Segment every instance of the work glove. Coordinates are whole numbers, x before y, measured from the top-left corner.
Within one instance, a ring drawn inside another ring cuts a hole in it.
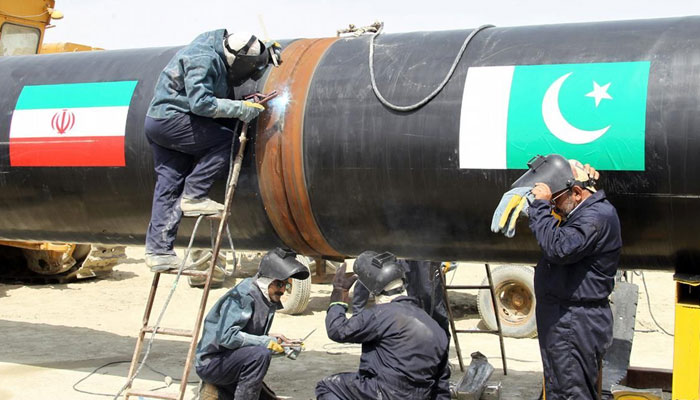
[[[330,299],[331,305],[338,303],[347,305],[350,301],[349,294],[349,290],[356,281],[358,276],[354,274],[346,274],[346,266],[344,262],[343,265],[337,269],[336,273],[332,282],[333,288]]]
[[[269,41],[264,43],[266,48],[269,52],[270,56],[270,60],[275,67],[278,67],[282,62],[281,54],[282,50],[282,46],[278,42],[274,41]]]
[[[284,348],[278,343],[276,339],[273,339],[268,342],[267,349],[275,353],[284,353]]]
[[[249,101],[241,100],[237,100],[232,102],[232,109],[231,116],[239,119],[247,123],[257,117],[260,113],[266,109],[260,104]]]
[[[515,228],[518,217],[521,215],[528,216],[527,211],[529,207],[529,202],[534,201],[534,195],[531,194],[532,187],[516,187],[505,193],[502,198],[493,215],[491,227],[492,232],[496,233],[501,232],[507,237],[512,238],[515,234]]]

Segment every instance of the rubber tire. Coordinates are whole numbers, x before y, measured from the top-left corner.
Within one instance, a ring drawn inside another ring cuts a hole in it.
[[[310,277],[304,280],[291,279],[291,286],[282,297],[281,300],[284,308],[280,312],[285,314],[294,315],[300,314],[304,312],[310,301],[311,285],[311,279]],[[297,255],[297,260],[303,264],[308,268],[311,263],[311,259],[302,255]]]
[[[535,313],[534,280],[534,269],[530,267],[520,266],[501,266],[491,271],[494,286],[497,290],[496,297],[499,298],[498,288],[501,283],[510,282],[517,284],[528,291],[532,301],[531,310],[525,320],[516,323],[510,323],[502,318],[501,324],[504,337],[523,338],[531,338],[537,336],[537,331]],[[480,289],[477,298],[477,307],[481,318],[485,326],[490,330],[497,330],[497,325],[491,299],[490,293],[488,289]],[[484,278],[482,285],[488,285],[488,278]]]

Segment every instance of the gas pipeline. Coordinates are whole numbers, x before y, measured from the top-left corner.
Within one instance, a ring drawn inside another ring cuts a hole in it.
[[[622,267],[695,271],[700,199],[700,95],[700,49],[695,40],[700,34],[700,17],[514,27],[488,27],[473,35],[447,83],[427,104],[403,113],[383,105],[373,91],[369,70],[370,36],[284,40],[283,65],[269,70],[261,80],[236,89],[236,98],[255,91],[282,93],[258,119],[242,168],[230,222],[234,241],[239,249],[264,249],[285,245],[303,254],[333,258],[356,255],[369,248],[391,251],[399,256],[417,259],[534,263],[541,253],[523,220],[513,240],[489,232],[491,216],[500,198],[536,154],[558,153],[593,165],[602,172],[599,184],[619,211],[624,240]],[[0,239],[142,245],[149,218],[155,178],[149,145],[142,128],[157,76],[179,47],[0,58],[0,201]],[[392,104],[407,105],[420,101],[441,84],[470,30],[382,34],[373,41],[373,71],[378,91]],[[185,220],[179,232],[183,243],[193,224]],[[212,190],[212,198],[223,199],[223,182]]]

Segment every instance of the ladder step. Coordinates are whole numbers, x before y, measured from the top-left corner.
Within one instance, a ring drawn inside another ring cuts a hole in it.
[[[178,329],[159,327],[156,333],[159,334],[184,337],[193,337],[193,333],[192,330]],[[141,329],[143,333],[149,333],[153,332],[154,328],[153,326],[147,326]]]
[[[183,270],[181,275],[184,276],[207,276],[208,274],[208,269],[206,270]],[[175,275],[179,274],[178,273],[178,269],[171,269],[163,271],[159,271],[156,273]]]
[[[205,214],[204,219],[211,220],[220,220],[222,217],[222,213],[217,213],[219,214],[214,214],[206,215]],[[194,215],[190,216],[183,214],[183,218],[198,218],[201,216],[199,215]]]
[[[126,396],[139,396],[147,398],[163,399],[178,400],[180,395],[177,393],[160,392],[145,390],[135,390],[131,389],[127,391]]]

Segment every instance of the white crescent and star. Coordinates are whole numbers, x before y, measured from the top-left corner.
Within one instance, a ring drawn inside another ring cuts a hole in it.
[[[559,105],[559,93],[564,82],[572,73],[570,72],[556,79],[547,90],[544,96],[542,104],[542,114],[545,124],[552,134],[561,140],[573,144],[582,144],[589,143],[599,138],[608,131],[611,125],[595,130],[586,130],[580,129],[570,124],[564,117],[561,112]],[[584,96],[594,97],[597,109],[602,99],[613,99],[607,92],[610,82],[602,86],[594,81],[593,91]]]

